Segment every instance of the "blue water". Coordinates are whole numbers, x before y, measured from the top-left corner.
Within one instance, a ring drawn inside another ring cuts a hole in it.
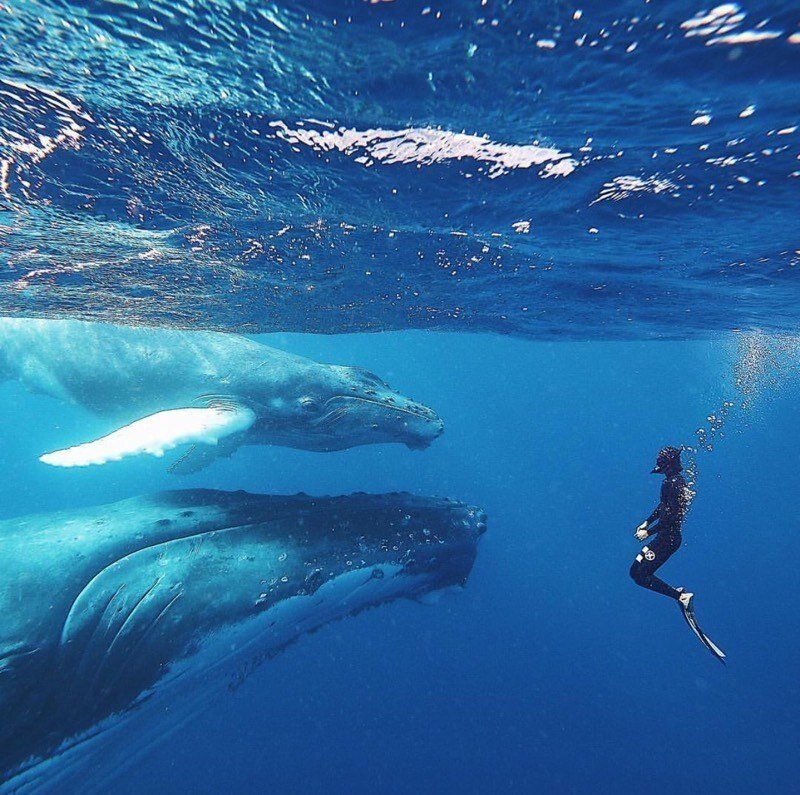
[[[243,331],[277,347],[320,360],[366,367],[439,412],[447,432],[424,453],[377,445],[324,455],[276,447],[246,448],[191,477],[170,477],[162,462],[147,457],[82,471],[43,468],[39,453],[108,430],[96,417],[8,382],[0,386],[1,517],[102,503],[164,488],[205,487],[285,494],[408,491],[449,496],[483,506],[490,519],[468,587],[432,606],[403,601],[324,627],[260,668],[244,686],[165,741],[115,784],[115,793],[397,793],[794,792],[800,774],[797,591],[798,396],[796,347],[800,232],[800,19],[790,3],[758,2],[716,8],[686,1],[585,3],[459,0],[448,2],[86,2],[10,0],[0,6],[0,313]],[[632,585],[627,569],[638,550],[631,533],[657,502],[659,481],[648,474],[658,448],[667,443],[697,447],[697,494],[686,522],[683,547],[661,572],[668,582],[695,590],[701,623],[730,656],[724,669],[690,635],[673,604]],[[734,404],[707,451],[697,433],[728,400]]]
[[[0,276],[0,310],[23,312],[265,331],[333,332],[417,327],[493,331],[551,338],[695,337],[736,327],[784,330],[795,319],[795,268],[798,262],[798,20],[790,3],[759,2],[710,8],[687,1],[583,3],[457,0],[450,2],[192,2],[86,2],[12,0],[0,9],[0,232],[6,266]]]
[[[247,683],[145,758],[115,791],[211,792],[523,792],[535,788],[567,792],[636,791],[646,776],[648,791],[756,792],[769,780],[775,792],[792,792],[797,772],[797,623],[794,616],[796,535],[791,529],[800,479],[796,465],[797,389],[790,384],[729,415],[725,437],[710,454],[699,454],[698,494],[685,527],[685,547],[663,569],[666,580],[696,589],[702,621],[731,658],[725,670],[690,635],[673,604],[633,586],[626,571],[638,549],[630,532],[657,500],[658,479],[648,475],[654,452],[665,441],[690,441],[710,410],[735,392],[731,370],[737,351],[726,343],[533,343],[495,337],[409,332],[326,338],[282,334],[264,339],[291,351],[378,369],[400,388],[439,408],[448,427],[444,436],[424,453],[376,446],[323,455],[276,448],[250,448],[190,479],[168,478],[157,459],[136,460],[94,470],[55,470],[38,466],[35,456],[59,434],[97,420],[8,386],[1,396],[25,434],[7,434],[2,453],[4,514],[102,502],[177,484],[285,493],[408,490],[465,498],[486,508],[491,519],[468,588],[432,606],[401,602],[325,627],[258,670]]]

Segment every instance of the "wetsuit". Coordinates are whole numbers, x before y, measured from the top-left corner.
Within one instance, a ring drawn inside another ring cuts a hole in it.
[[[655,576],[654,572],[680,547],[682,539],[681,530],[687,506],[687,485],[680,471],[666,475],[662,485],[659,504],[647,520],[648,531],[650,535],[657,534],[655,540],[644,547],[631,566],[630,575],[636,584],[677,600],[680,596],[680,592]],[[651,528],[653,522],[657,523]]]

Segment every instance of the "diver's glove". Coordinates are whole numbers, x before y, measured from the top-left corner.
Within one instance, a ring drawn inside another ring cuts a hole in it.
[[[634,534],[638,541],[645,541],[650,535],[648,528],[648,522],[644,521],[637,527]]]

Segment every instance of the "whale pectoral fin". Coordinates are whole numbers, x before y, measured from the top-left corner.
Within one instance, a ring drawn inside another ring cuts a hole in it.
[[[98,465],[144,453],[160,457],[167,451],[180,445],[190,443],[216,445],[221,439],[247,430],[256,421],[254,412],[244,406],[226,405],[204,408],[185,408],[168,410],[147,416],[96,440],[73,447],[45,454],[39,460],[52,466],[67,467]]]
[[[184,476],[197,473],[218,459],[230,457],[240,446],[238,437],[232,436],[222,440],[213,448],[194,444],[168,467],[168,473]]]

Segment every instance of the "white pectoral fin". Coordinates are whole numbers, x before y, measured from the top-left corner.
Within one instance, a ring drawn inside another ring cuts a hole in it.
[[[205,408],[185,408],[162,411],[145,417],[96,440],[41,456],[39,461],[53,466],[66,467],[97,465],[144,453],[160,457],[166,452],[182,444],[193,443],[216,445],[220,439],[248,429],[255,422],[255,413],[248,408],[240,406],[220,406]]]

